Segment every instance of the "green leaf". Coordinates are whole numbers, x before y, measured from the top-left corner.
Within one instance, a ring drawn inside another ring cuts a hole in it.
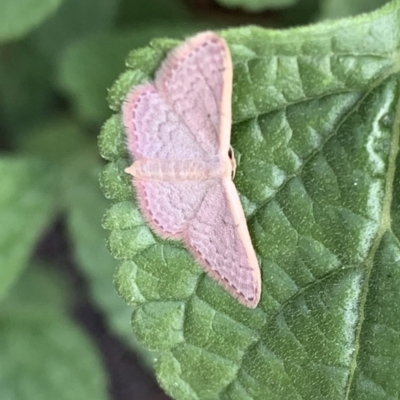
[[[328,18],[338,18],[348,16],[356,15],[358,14],[372,11],[380,7],[389,2],[389,0],[354,0],[350,1],[342,0],[323,0],[321,6],[321,17],[325,19]]]
[[[58,58],[61,52],[70,44],[77,40],[82,40],[84,37],[109,31],[112,27],[115,20],[119,4],[119,0],[69,0],[64,2],[55,15],[45,23],[30,36],[29,41],[34,45],[45,55],[52,61],[58,62]]]
[[[28,260],[39,238],[54,215],[55,197],[55,177],[49,169],[48,164],[32,158],[14,158],[4,156],[0,158],[0,280],[0,299],[4,296],[26,266]]]
[[[217,0],[217,2],[226,7],[231,8],[241,8],[247,11],[252,12],[256,12],[265,10],[270,9],[277,9],[289,7],[295,4],[301,0]]]
[[[53,170],[59,169],[58,174],[61,175],[65,164],[69,162],[82,148],[86,148],[91,142],[90,137],[86,133],[82,126],[70,118],[60,116],[52,118],[30,127],[16,142],[17,147],[19,152],[25,154],[32,155],[38,158],[45,160],[51,164]],[[61,178],[58,181],[60,187]]]
[[[58,311],[70,306],[74,300],[70,296],[73,291],[70,285],[54,266],[54,265],[36,261],[34,258],[23,272],[15,286],[9,293],[2,303],[2,307],[9,308],[23,307],[34,304],[37,307],[51,308]]]
[[[151,367],[154,356],[140,345],[133,335],[129,321],[131,310],[117,294],[113,285],[113,277],[117,263],[104,245],[106,241],[106,233],[101,225],[102,216],[109,203],[102,194],[98,185],[98,177],[101,170],[101,166],[94,148],[87,147],[76,153],[64,170],[64,194],[67,212],[67,226],[74,248],[75,257],[83,271],[88,278],[92,298],[103,310],[110,328],[130,345],[141,358],[145,365]]]
[[[52,400],[56,398],[80,400],[92,398],[98,400],[107,400],[107,381],[100,357],[92,343],[82,330],[65,315],[66,311],[64,302],[60,297],[63,288],[58,277],[40,270],[35,266],[20,280],[2,306],[0,313],[0,351],[2,355],[2,366],[0,376],[0,397],[4,399],[35,400]]]
[[[129,201],[130,182],[123,169],[130,161],[120,141],[124,138],[119,115],[114,117],[103,127],[100,143],[102,154],[111,161],[103,173],[102,185],[105,193],[116,202],[106,215],[105,225],[111,232],[109,243],[115,257],[123,260],[117,273],[116,287],[133,309],[132,323],[135,333],[146,346],[160,352],[156,368],[159,380],[167,392],[176,399],[371,399],[395,399],[400,391],[399,323],[400,297],[399,291],[400,173],[396,168],[400,127],[400,4],[398,0],[372,14],[286,31],[272,31],[254,27],[227,30],[221,33],[228,41],[234,65],[232,143],[238,164],[235,181],[244,206],[253,243],[260,260],[263,281],[261,302],[255,310],[245,308],[202,272],[190,254],[177,242],[159,239],[142,220],[135,201]],[[109,95],[111,107],[118,111],[130,86],[151,79],[163,56],[176,45],[176,41],[160,40],[145,49],[132,53],[128,59],[129,70],[116,82]]]
[[[2,129],[2,137],[8,134],[11,142],[32,126],[46,118],[50,110],[54,109],[55,98],[53,89],[48,78],[50,71],[49,66],[45,59],[31,48],[24,42],[18,42],[2,47],[0,58],[0,102]]]
[[[53,13],[61,4],[63,0],[2,0],[0,16],[0,42],[18,38],[26,34],[41,23]]]

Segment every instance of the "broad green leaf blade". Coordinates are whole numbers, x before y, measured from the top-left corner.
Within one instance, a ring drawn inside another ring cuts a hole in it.
[[[399,267],[397,241],[392,232],[400,232],[398,202],[393,194],[399,179],[395,174],[400,118],[399,94],[400,90],[400,0],[370,15],[286,31],[270,31],[252,27],[222,31],[231,49],[234,65],[232,144],[238,164],[235,183],[241,195],[253,243],[261,263],[263,286],[261,303],[255,310],[245,309],[202,272],[188,252],[178,242],[162,240],[152,233],[129,198],[132,186],[122,169],[131,162],[122,144],[124,137],[120,115],[112,117],[103,128],[100,140],[101,152],[110,162],[103,173],[102,184],[105,194],[116,202],[107,213],[105,225],[111,232],[109,243],[115,258],[122,260],[116,282],[119,292],[134,309],[132,320],[133,330],[146,346],[161,353],[156,367],[159,380],[167,392],[177,399],[317,399],[374,398],[371,393],[394,398],[399,389],[396,375],[383,381],[384,363],[389,360],[391,371],[399,370],[397,323],[390,325],[388,319],[392,308],[400,308],[395,269]],[[123,97],[131,86],[151,79],[165,54],[176,45],[176,41],[158,40],[147,48],[136,51],[128,57],[129,71],[123,73],[112,89],[109,98],[112,109],[119,111]],[[377,335],[381,322],[389,334]],[[382,281],[389,269],[392,285]]]
[[[55,199],[55,177],[49,169],[49,165],[34,158],[12,158],[3,155],[0,159],[0,298],[3,297],[25,267],[35,245],[54,215]]]
[[[217,0],[217,2],[224,6],[228,8],[241,8],[247,11],[254,12],[261,11],[269,9],[277,9],[289,7],[295,4],[301,0]]]
[[[59,7],[63,0],[2,0],[0,14],[0,42],[2,42],[18,38],[26,34],[41,23]]]
[[[377,12],[354,18],[317,24],[311,27],[305,27],[294,30],[270,31],[255,27],[243,28],[237,31],[231,30],[225,35],[228,39],[235,65],[233,100],[233,118],[235,123],[309,99],[314,99],[329,93],[343,92],[361,90],[397,71],[399,63],[397,51],[399,36],[397,1]],[[179,43],[175,41],[158,40],[145,52],[135,52],[127,60],[128,65],[135,68],[123,74],[111,89],[109,96],[110,105],[115,112],[119,110],[125,94],[129,88],[151,78],[165,54]],[[131,59],[137,56],[137,61]]]
[[[74,245],[75,256],[78,264],[89,279],[90,290],[92,297],[105,313],[110,328],[130,345],[148,367],[152,366],[154,356],[139,344],[133,335],[129,321],[131,310],[116,293],[113,283],[113,277],[117,263],[105,246],[106,240],[106,233],[100,224],[105,209],[109,204],[102,194],[98,186],[98,177],[101,170],[101,166],[98,157],[93,147],[88,147],[76,152],[64,170],[63,191],[65,197],[67,224],[69,234]]]
[[[47,276],[41,272],[36,272],[36,267],[23,276],[1,307],[0,316],[0,351],[2,355],[2,365],[0,377],[0,399],[35,400],[52,400],[58,398],[75,400],[80,399],[90,399],[103,400],[107,399],[107,381],[100,357],[92,343],[83,331],[65,315],[66,309],[60,297],[63,287],[59,285],[60,281],[51,275]],[[52,290],[52,286],[57,287],[58,291]],[[39,277],[34,275],[40,273]]]

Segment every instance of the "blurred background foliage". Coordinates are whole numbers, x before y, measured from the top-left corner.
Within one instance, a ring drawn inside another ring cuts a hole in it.
[[[109,204],[99,189],[98,176],[103,166],[97,150],[97,136],[101,126],[111,113],[107,105],[107,90],[124,69],[124,59],[130,50],[143,46],[156,37],[183,38],[201,30],[251,24],[275,28],[283,28],[370,11],[383,5],[384,0],[0,0],[0,318],[0,399],[52,399],[56,398],[75,399],[160,399],[168,397],[158,387],[152,372],[152,360],[156,355],[144,351],[136,342],[130,328],[130,309],[116,293],[113,284],[113,275],[116,264],[105,246],[106,235],[101,226],[102,217]]]

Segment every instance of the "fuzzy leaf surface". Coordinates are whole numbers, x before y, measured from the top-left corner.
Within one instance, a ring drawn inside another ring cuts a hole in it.
[[[252,240],[259,258],[262,272],[262,299],[256,310],[250,310],[240,305],[202,271],[193,258],[178,242],[161,240],[148,227],[138,210],[129,177],[122,171],[131,161],[124,147],[124,136],[120,116],[115,114],[104,126],[100,139],[101,154],[110,161],[103,172],[101,182],[105,195],[116,202],[106,214],[105,225],[111,232],[109,244],[113,255],[121,261],[116,280],[117,289],[133,308],[132,325],[137,336],[147,347],[161,352],[156,367],[159,380],[167,392],[177,399],[376,399],[395,399],[399,392],[400,305],[399,240],[400,229],[399,172],[397,166],[400,112],[399,99],[400,43],[400,1],[395,1],[376,12],[358,17],[284,31],[271,31],[253,27],[221,31],[231,50],[234,66],[232,142],[238,164],[235,180],[245,211]],[[118,113],[128,89],[152,78],[162,59],[179,42],[168,40],[156,40],[147,48],[134,51],[128,57],[129,70],[122,74],[109,93],[110,106]]]

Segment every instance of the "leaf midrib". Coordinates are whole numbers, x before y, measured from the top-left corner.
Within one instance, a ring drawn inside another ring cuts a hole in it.
[[[396,165],[396,160],[399,150],[400,122],[400,102],[398,97],[393,127],[393,133],[390,145],[390,150],[388,162],[387,176],[385,186],[385,195],[384,195],[382,212],[376,238],[367,257],[366,262],[365,277],[360,300],[359,314],[360,316],[356,329],[355,340],[355,348],[352,359],[345,399],[349,399],[350,392],[352,387],[354,376],[357,366],[357,359],[360,348],[360,338],[365,317],[365,311],[369,290],[368,290],[376,253],[381,243],[381,241],[385,233],[392,230],[391,225],[392,221],[391,216],[391,210],[393,198],[393,189],[395,177]],[[398,79],[397,81],[397,90],[400,87]]]

